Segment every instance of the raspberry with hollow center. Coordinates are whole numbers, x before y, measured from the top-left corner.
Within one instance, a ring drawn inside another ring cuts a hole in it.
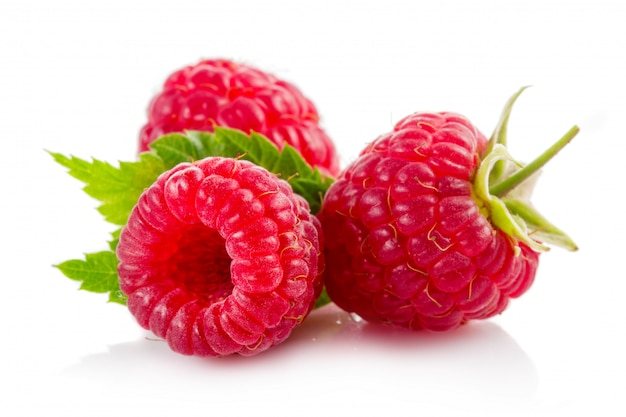
[[[293,84],[253,67],[224,59],[207,59],[177,70],[166,79],[161,90],[151,101],[148,108],[148,122],[140,129],[139,150],[146,151],[150,143],[164,134],[189,130],[213,131],[215,125],[239,129],[248,133],[252,131],[263,134],[281,149],[287,143],[300,152],[308,163],[333,176],[339,172],[339,158],[332,141],[319,124],[319,114],[313,103]]]
[[[293,192],[289,184],[262,168],[247,161],[228,158],[210,157],[194,163],[183,163],[164,173],[141,196],[120,236],[118,247],[120,288],[128,297],[127,306],[140,325],[167,341],[172,350],[186,355],[221,356],[235,353],[246,356],[259,353],[283,341],[311,310],[322,288],[320,275],[323,265],[321,226],[304,199]]]

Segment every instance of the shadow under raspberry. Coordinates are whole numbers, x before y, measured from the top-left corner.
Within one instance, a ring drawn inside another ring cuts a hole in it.
[[[173,405],[181,401],[196,401],[216,407],[235,404],[255,410],[254,404],[261,404],[279,393],[284,402],[279,406],[286,408],[312,400],[350,411],[357,401],[359,409],[382,409],[390,403],[405,403],[417,410],[488,410],[530,406],[538,390],[538,378],[534,363],[512,337],[492,321],[470,323],[456,330],[443,333],[414,332],[355,320],[332,304],[315,311],[292,334],[283,344],[253,357],[228,356],[223,358],[202,358],[185,356],[173,353],[164,342],[155,339],[147,332],[137,340],[110,346],[107,351],[82,358],[80,362],[66,369],[63,374],[70,382],[87,391],[84,395],[130,396],[147,395]],[[243,394],[246,404],[239,404]]]

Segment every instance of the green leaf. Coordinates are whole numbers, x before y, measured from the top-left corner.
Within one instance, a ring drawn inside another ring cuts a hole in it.
[[[114,252],[110,251],[95,252],[97,253],[86,254],[84,260],[69,260],[55,266],[67,277],[77,281],[81,281],[80,289],[96,293],[109,293],[109,301],[121,304],[126,304],[126,298],[120,290],[117,269],[118,261]]]
[[[287,178],[289,178],[295,175],[301,176],[307,178],[313,176],[313,171],[310,165],[307,164],[297,150],[289,145],[285,145],[278,160],[274,166],[272,171]]]
[[[81,289],[94,292],[108,292],[110,301],[124,304],[125,300],[119,289],[115,251],[121,230],[142,193],[147,188],[164,172],[181,163],[197,161],[210,156],[216,156],[246,159],[269,170],[290,183],[295,192],[300,194],[309,202],[312,212],[316,213],[321,207],[322,198],[334,179],[320,175],[320,171],[310,166],[294,148],[287,146],[280,150],[264,136],[254,133],[248,135],[238,130],[226,128],[216,128],[215,133],[190,131],[180,134],[168,134],[150,144],[150,151],[140,154],[137,161],[121,162],[117,166],[95,159],[89,161],[73,156],[66,156],[59,153],[49,152],[57,163],[67,168],[70,175],[84,183],[84,192],[102,203],[97,208],[107,221],[121,227],[115,230],[109,243],[109,250],[86,255],[85,260],[70,260],[56,266],[69,278],[82,281]]]
[[[211,156],[225,156],[224,144],[220,141],[218,141],[213,133],[202,131],[186,131],[185,135],[188,141],[197,149],[198,159],[200,159]]]
[[[289,182],[295,192],[299,194],[307,200],[313,213],[317,213],[320,209],[323,196],[333,182],[332,178],[323,176],[318,169],[308,164],[297,150],[289,145],[285,145],[281,151],[271,141],[261,134],[253,133],[249,136],[237,130],[219,127],[215,129],[214,140],[222,145],[213,147],[213,152],[220,152],[219,156],[230,157],[238,157],[252,162],[264,168]]]
[[[69,174],[75,178],[85,183],[84,192],[102,203],[97,210],[104,216],[107,221],[116,225],[124,225],[131,211],[144,189],[150,186],[165,169],[165,165],[163,159],[152,153],[142,153],[137,162],[120,162],[119,168],[108,163],[95,159],[90,162],[74,156],[67,157],[59,153],[49,152],[58,163],[69,169]]]
[[[150,144],[150,148],[162,159],[166,167],[172,167],[183,162],[192,162],[199,159],[198,144],[185,135],[179,134],[170,134],[161,137],[156,141]]]
[[[109,249],[113,252],[115,253],[119,239],[122,228],[120,228],[112,232],[112,239],[109,243]]]
[[[152,152],[164,161],[166,170],[182,162],[188,162],[214,156],[244,159],[254,163],[264,168],[290,183],[295,192],[303,196],[309,204],[313,213],[317,213],[321,207],[322,197],[333,182],[332,178],[323,176],[318,169],[309,165],[295,148],[285,145],[281,151],[271,141],[261,134],[255,133],[248,135],[239,130],[221,127],[216,127],[214,132],[187,131],[185,135],[166,135],[156,140],[151,146]]]
[[[280,174],[273,169],[281,155],[277,147],[262,135],[255,133],[248,135],[238,130],[217,127],[215,130],[215,140],[223,145],[223,149],[215,151],[222,152],[219,156],[232,157],[241,157],[264,167],[274,173]]]

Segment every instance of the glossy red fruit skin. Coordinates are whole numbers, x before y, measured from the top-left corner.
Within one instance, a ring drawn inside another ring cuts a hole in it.
[[[148,121],[140,130],[139,151],[146,151],[150,143],[164,134],[189,130],[212,131],[215,125],[238,129],[248,133],[253,131],[265,135],[281,149],[287,143],[300,152],[308,163],[319,168],[323,173],[333,176],[339,172],[339,158],[333,142],[319,124],[319,114],[313,103],[295,85],[251,66],[224,59],[207,59],[177,70],[166,79],[161,90],[152,99],[147,111]]]
[[[309,212],[308,202],[293,192],[289,184],[262,168],[246,161],[227,158],[211,157],[194,163],[183,163],[164,173],[141,196],[120,236],[116,251],[120,262],[118,268],[121,290],[127,297],[128,308],[139,324],[167,342],[171,349],[181,354],[202,356],[255,355],[281,343],[310,312],[322,287],[321,274],[325,260],[321,251],[323,240],[319,220]]]
[[[325,233],[326,266],[325,283],[329,297],[344,310],[355,313],[367,321],[389,323],[406,328],[439,331],[453,329],[471,319],[484,319],[500,313],[507,307],[509,300],[524,293],[534,281],[539,254],[522,243],[517,243],[490,223],[486,210],[474,195],[472,181],[482,153],[488,144],[485,138],[464,116],[452,113],[415,113],[398,122],[392,131],[379,137],[367,146],[350,166],[342,172],[327,193],[319,216]]]

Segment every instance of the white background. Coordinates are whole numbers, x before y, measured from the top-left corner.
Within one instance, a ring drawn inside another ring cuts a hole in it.
[[[0,216],[2,224],[0,327],[0,414],[7,416],[60,415],[68,416],[263,415],[341,415],[516,416],[625,415],[625,294],[623,205],[626,104],[626,48],[625,13],[622,0],[412,1],[155,1],[110,0],[105,2],[4,0],[0,6]],[[545,169],[534,196],[535,206],[574,237],[581,250],[573,254],[557,248],[543,255],[534,287],[499,317],[444,334],[409,333],[358,323],[332,306],[316,312],[281,346],[252,358],[199,359],[177,355],[138,327],[124,307],[106,303],[105,296],[83,292],[51,265],[105,248],[110,230],[81,188],[43,149],[113,162],[134,159],[138,130],[144,122],[146,105],[170,71],[208,57],[228,57],[262,68],[297,84],[318,105],[324,126],[337,143],[345,167],[361,148],[406,114],[421,110],[462,112],[489,136],[507,98],[523,85],[533,85],[521,96],[510,120],[510,151],[521,160],[531,159],[576,123],[582,133]]]

